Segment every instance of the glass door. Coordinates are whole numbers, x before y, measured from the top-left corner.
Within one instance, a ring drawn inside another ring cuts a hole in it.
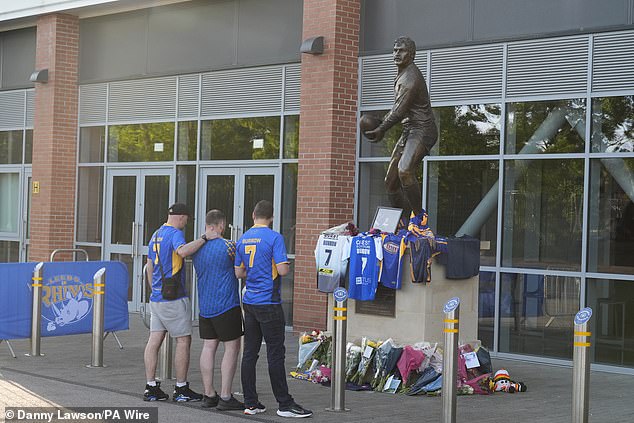
[[[167,220],[167,209],[173,201],[174,181],[172,169],[109,169],[107,177],[107,185],[105,235],[105,259],[120,261],[127,265],[129,273],[128,302],[130,311],[138,311],[142,301],[147,301],[149,289],[145,289],[146,299],[141,298],[141,290],[143,278],[143,269],[147,259],[148,245],[152,233]]]
[[[28,261],[28,252],[30,236],[30,215],[32,195],[33,191],[32,182],[32,174],[31,169],[26,169],[23,178],[22,199],[21,222],[20,245],[20,261],[24,262]]]
[[[21,230],[20,226],[21,218],[21,204],[23,204],[23,196],[21,193],[21,168],[2,168],[0,171],[0,262],[18,262],[20,259],[20,238]]]
[[[212,209],[219,209],[224,213],[227,219],[227,225],[223,237],[237,241],[241,235],[253,225],[252,213],[256,203],[261,200],[267,200],[272,202],[274,206],[274,215],[273,230],[280,231],[281,184],[280,169],[273,167],[251,167],[249,168],[225,168],[201,169],[200,176],[198,206],[198,222],[200,222],[199,232],[203,231],[206,212]],[[293,278],[292,274],[283,278],[282,285],[282,305],[285,311],[287,325],[292,325],[292,301],[293,291],[292,282]],[[194,312],[197,317],[197,299],[194,295]]]
[[[273,203],[275,211],[273,229],[279,230],[279,213],[277,209],[280,203],[281,192],[280,188],[279,168],[240,168],[202,169],[200,185],[202,196],[199,200],[199,218],[200,226],[199,231],[203,231],[205,213],[212,209],[219,209],[225,214],[227,221],[224,238],[236,240],[248,229],[253,225],[252,212],[256,203],[261,200],[267,200]]]

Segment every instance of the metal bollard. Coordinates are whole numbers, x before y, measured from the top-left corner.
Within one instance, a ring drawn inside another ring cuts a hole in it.
[[[457,296],[449,300],[443,307],[443,312],[445,313],[444,324],[444,346],[442,379],[442,423],[456,423],[456,393],[458,337],[459,312],[460,300]]]
[[[172,378],[172,371],[173,363],[172,354],[173,342],[172,338],[169,333],[166,333],[164,340],[162,344],[159,358],[160,362],[160,369],[159,380],[165,381]]]
[[[92,338],[92,357],[91,364],[86,367],[105,367],[103,363],[103,351],[104,329],[104,305],[105,283],[105,268],[101,268],[94,274],[93,281],[93,315]]]
[[[588,307],[581,310],[577,313],[574,319],[573,366],[573,377],[572,390],[573,394],[572,411],[572,423],[588,423],[589,389],[589,382],[590,361],[588,348],[592,344],[586,340],[592,335],[589,329],[589,320],[592,315],[592,309]]]
[[[333,293],[335,301],[334,314],[333,352],[332,356],[333,362],[331,388],[331,407],[326,410],[330,411],[338,412],[350,410],[345,408],[345,377],[346,355],[347,331],[347,300],[348,294],[345,288],[338,287]]]
[[[31,331],[31,343],[30,354],[26,354],[29,356],[35,357],[44,355],[40,353],[41,337],[41,301],[42,291],[43,269],[43,262],[39,262],[34,268],[32,280],[32,308]]]

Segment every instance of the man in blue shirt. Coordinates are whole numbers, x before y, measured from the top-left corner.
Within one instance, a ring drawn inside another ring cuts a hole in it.
[[[232,382],[236,371],[241,338],[243,334],[238,282],[234,273],[233,265],[235,258],[235,242],[220,237],[225,228],[226,218],[220,210],[210,210],[205,217],[206,231],[214,231],[219,237],[209,241],[193,255],[193,264],[198,278],[199,318],[199,332],[204,345],[200,357],[200,365],[205,392],[202,401],[202,407],[214,407],[218,410],[244,410],[244,404],[231,395]],[[221,390],[219,396],[215,391],[213,383],[215,355],[220,342],[224,343],[224,352],[221,368]]]
[[[144,401],[164,401],[170,397],[160,389],[160,382],[155,381],[155,376],[159,349],[167,332],[176,339],[175,365],[176,375],[176,384],[172,400],[181,402],[202,400],[202,395],[191,390],[187,381],[190,354],[191,336],[191,313],[190,302],[186,289],[184,258],[194,253],[209,240],[218,236],[212,231],[208,231],[198,239],[186,244],[182,230],[187,224],[189,213],[187,206],[181,203],[175,203],[168,210],[168,220],[152,236],[148,245],[147,273],[151,284],[150,308],[151,312],[150,335],[144,353],[144,358],[147,383],[144,394]],[[163,298],[163,281],[170,278],[178,279],[176,298],[171,300]]]
[[[256,364],[263,337],[266,343],[269,374],[274,395],[279,405],[277,415],[284,417],[308,417],[312,415],[312,411],[305,409],[296,403],[288,391],[285,366],[285,321],[281,301],[281,276],[287,275],[290,269],[283,238],[280,234],[268,228],[273,221],[273,206],[269,201],[263,200],[256,204],[253,213],[254,226],[244,233],[237,243],[235,265],[235,275],[245,280],[245,289],[243,299],[245,326],[244,347],[241,371],[241,375],[245,404],[245,415],[252,415],[266,411],[265,406],[259,402],[256,387]]]

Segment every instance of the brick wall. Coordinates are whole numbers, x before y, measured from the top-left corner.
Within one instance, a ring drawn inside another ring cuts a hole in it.
[[[303,39],[316,36],[324,36],[324,55],[302,55],[301,76],[301,101],[296,246],[293,325],[296,330],[317,328],[325,329],[328,315],[327,304],[327,295],[317,291],[314,250],[320,231],[353,219],[357,97],[358,81],[358,56],[360,0],[311,0],[304,2]]]
[[[77,132],[78,92],[79,21],[77,17],[63,14],[51,14],[39,17],[37,23],[36,69],[48,69],[49,78],[47,83],[36,83],[32,172],[33,181],[40,182],[40,192],[32,196],[29,261],[47,261],[51,251],[57,248],[72,248],[74,241],[74,226]]]

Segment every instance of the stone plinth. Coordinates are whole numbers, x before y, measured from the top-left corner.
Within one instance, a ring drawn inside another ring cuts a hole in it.
[[[412,283],[409,268],[409,257],[405,256],[404,271],[401,289],[396,291],[395,317],[388,317],[355,313],[355,300],[348,300],[347,339],[351,341],[357,340],[364,336],[374,340],[383,340],[390,338],[401,344],[411,344],[422,341],[443,343],[444,337],[442,330],[444,314],[441,309],[451,297],[459,297],[461,301],[460,308],[459,341],[477,340],[478,314],[478,276],[469,279],[455,280],[445,278],[445,266],[433,262],[432,268],[432,283],[425,285]],[[329,312],[328,329],[332,331],[333,297],[329,294]]]

